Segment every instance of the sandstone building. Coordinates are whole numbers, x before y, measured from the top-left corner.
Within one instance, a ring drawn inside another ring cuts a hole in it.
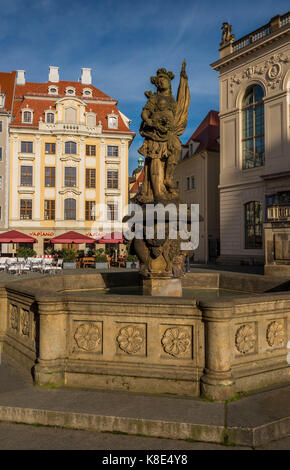
[[[290,200],[290,42],[290,12],[284,15],[274,17],[269,23],[237,40],[231,32],[231,27],[225,22],[223,37],[220,49],[220,59],[211,65],[219,73],[220,85],[220,141],[221,145],[220,170],[220,215],[221,249],[220,260],[224,262],[264,262],[264,253],[265,249],[263,223],[267,221],[267,210],[269,206],[280,201]]]

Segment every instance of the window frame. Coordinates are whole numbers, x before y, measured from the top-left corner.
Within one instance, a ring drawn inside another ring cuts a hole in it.
[[[55,220],[55,200],[53,199],[45,199],[44,202],[44,220]]]
[[[263,248],[263,218],[262,203],[259,201],[249,201],[244,204],[244,237],[245,235],[244,245],[245,249],[259,249],[259,250]],[[251,209],[250,204],[254,204],[253,209],[254,209],[252,215],[250,215],[248,210],[248,217],[247,214],[247,208]],[[259,227],[259,235],[256,234],[256,227]],[[257,215],[258,210],[259,212],[258,216],[260,220],[256,223]],[[254,234],[250,236],[250,230],[253,229]],[[253,218],[253,222],[249,223],[249,218]],[[254,238],[252,242],[250,242],[250,237]],[[259,239],[259,241],[256,240]]]
[[[45,171],[44,186],[47,187],[55,188],[55,181],[56,177],[55,173],[56,169],[54,166],[45,166]],[[51,184],[48,183],[50,182]],[[47,174],[48,173],[50,174]]]
[[[107,221],[112,221],[110,222],[117,221],[118,221],[118,203],[110,202],[108,202],[107,205]]]
[[[32,220],[32,199],[20,199],[20,220]]]
[[[115,145],[107,145],[107,156],[110,157],[119,157],[119,146]],[[114,153],[114,149],[117,149],[116,154]]]
[[[45,154],[48,155],[55,155],[56,153],[56,144],[52,142],[53,143],[47,142],[45,144]],[[52,148],[52,152],[51,150],[50,152],[50,148]],[[47,147],[49,150],[49,151],[47,151]]]
[[[96,187],[96,169],[94,168],[86,168],[86,188],[89,189],[95,189]]]
[[[119,189],[119,171],[114,169],[108,169],[107,171],[107,175],[106,188],[109,189]],[[111,175],[109,178],[109,173],[112,173],[117,174],[117,178],[115,175]],[[117,181],[117,185],[116,183]]]
[[[77,168],[75,167],[65,167],[64,176],[64,187],[77,187]]]
[[[21,146],[20,144],[21,152],[22,153],[33,153],[33,141],[21,141]],[[30,144],[31,146],[31,151],[30,148]]]
[[[245,90],[242,101],[242,137],[241,141],[242,147],[242,170],[247,170],[261,167],[265,165],[265,126],[264,101],[265,93],[263,88],[259,83],[251,85]],[[258,139],[262,139],[263,151],[261,155],[256,152],[256,143]],[[263,133],[256,134],[256,124],[260,118],[263,126]],[[255,101],[255,89],[256,87],[261,89],[263,95],[259,101]],[[247,111],[252,111],[252,122],[246,130],[246,127]],[[250,158],[250,154],[245,152],[249,151],[246,146],[247,142],[252,144],[253,152],[253,158]],[[253,99],[251,104],[245,106],[244,102],[250,95],[251,92]],[[261,109],[261,116],[258,115],[257,110]],[[246,131],[247,131],[250,136],[246,138]],[[253,162],[253,166],[249,165]]]
[[[73,141],[66,141],[65,144],[65,154],[68,155],[76,155],[77,153],[77,143]],[[76,151],[71,151],[74,149]]]
[[[76,220],[76,199],[72,198],[66,198],[64,201],[64,220]],[[71,202],[70,203],[70,205],[73,200],[73,204],[71,206],[67,207],[67,203]],[[68,214],[71,214],[75,216],[68,216]]]
[[[86,200],[85,203],[85,220],[88,221],[95,221],[96,219],[95,211],[96,209],[96,205],[95,200]],[[94,213],[92,216],[92,212],[94,209]]]
[[[31,187],[33,186],[33,166],[31,165],[20,165],[20,186]]]
[[[94,145],[86,144],[86,156],[96,156],[96,145]]]

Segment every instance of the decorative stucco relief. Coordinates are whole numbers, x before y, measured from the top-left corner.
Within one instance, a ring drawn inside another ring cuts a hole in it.
[[[245,324],[238,328],[236,332],[235,339],[235,344],[237,349],[240,353],[244,354],[248,353],[253,350],[256,343],[257,337],[255,333],[253,325],[249,324]]]
[[[189,332],[186,328],[177,327],[175,328],[170,328],[165,331],[161,341],[163,346],[164,351],[168,354],[177,357],[185,353],[189,350],[191,344],[191,340]]]
[[[77,327],[76,332],[75,330],[74,338],[76,342],[79,349],[84,351],[88,351],[90,352],[96,349],[99,344],[100,344],[101,340],[101,334],[99,328],[94,323],[89,322],[83,323]]]
[[[119,348],[128,354],[135,354],[139,352],[144,343],[145,339],[145,335],[141,328],[134,326],[129,325],[120,329],[117,337],[117,341]]]
[[[282,347],[285,345],[286,335],[285,327],[284,327],[283,323],[282,323],[278,321],[274,321],[269,324],[267,328],[266,335],[267,343],[268,343],[270,347]]]
[[[243,81],[257,77],[258,78],[262,78],[263,80],[270,89],[274,89],[279,86],[283,76],[283,64],[289,63],[289,57],[283,53],[275,54],[262,65],[249,66],[243,70],[240,74],[235,74],[230,77],[230,92],[233,93],[236,85],[240,85]]]

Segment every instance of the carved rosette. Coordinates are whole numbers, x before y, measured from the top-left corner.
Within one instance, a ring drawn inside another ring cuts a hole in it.
[[[176,327],[174,328],[168,328],[165,332],[163,336],[161,341],[163,346],[163,348],[166,353],[176,357],[180,356],[182,354],[187,352],[191,344],[189,332],[184,328]]]
[[[266,333],[266,340],[270,347],[280,347],[284,346],[286,339],[286,332],[284,326],[281,322],[275,321],[273,321],[268,325]]]
[[[95,350],[101,341],[101,334],[99,328],[93,323],[87,322],[89,323],[84,323],[79,326],[75,331],[74,338],[80,350],[89,351]]]
[[[117,337],[117,341],[119,348],[128,354],[135,354],[140,351],[145,339],[143,333],[141,329],[135,326],[127,326],[120,329]]]
[[[257,338],[253,326],[249,324],[248,324],[241,326],[237,331],[235,337],[235,344],[237,349],[240,353],[245,354],[251,351],[254,347],[256,343]]]
[[[25,336],[29,336],[29,311],[27,310],[22,309],[21,318],[21,326],[22,324],[21,330],[23,335]]]
[[[17,330],[18,330],[19,320],[19,313],[17,305],[10,305],[10,324],[12,329]]]

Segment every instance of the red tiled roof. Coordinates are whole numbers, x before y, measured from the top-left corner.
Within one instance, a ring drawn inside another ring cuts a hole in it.
[[[4,109],[7,111],[12,111],[13,107],[13,98],[15,86],[16,71],[9,72],[11,73],[0,72],[0,93],[5,93],[6,95]]]
[[[66,81],[60,81],[56,83],[54,82],[37,83],[33,82],[26,82],[25,85],[16,85],[15,96],[16,98],[22,97],[25,95],[55,96],[48,93],[48,87],[53,86],[58,88],[58,95],[55,95],[59,98],[66,95],[66,87],[74,87],[75,89],[76,97],[80,98],[91,99],[101,99],[111,101],[117,101],[112,98],[101,91],[92,85],[87,85],[80,82]],[[83,89],[90,88],[92,91],[92,97],[83,97]]]
[[[14,120],[11,127],[17,126],[26,127],[38,127],[40,118],[45,122],[45,111],[50,109],[55,110],[56,108],[56,100],[49,100],[30,98],[25,98],[22,100],[16,100],[14,106]],[[96,124],[101,120],[103,132],[112,132],[112,129],[108,129],[108,123],[107,116],[113,112],[119,116],[118,123],[118,129],[114,129],[113,132],[123,132],[135,134],[128,129],[122,118],[116,105],[112,103],[108,104],[96,103],[86,103],[86,112],[92,112],[96,113]],[[33,117],[33,123],[22,123],[22,110],[27,108],[34,110]]]
[[[191,140],[193,141],[201,143],[195,151],[195,154],[205,150],[219,151],[220,146],[217,140],[220,134],[219,130],[219,117],[217,111],[211,110],[204,119],[188,140],[184,147],[188,147]],[[189,158],[188,152],[183,159]]]

